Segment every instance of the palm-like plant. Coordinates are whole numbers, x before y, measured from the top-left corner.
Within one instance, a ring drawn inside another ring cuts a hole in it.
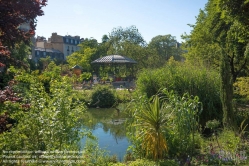
[[[165,127],[167,120],[165,109],[166,108],[164,103],[162,101],[160,104],[160,99],[157,95],[152,98],[152,102],[148,102],[141,107],[141,109],[136,111],[135,116],[136,122],[135,126],[139,128],[137,128],[138,133],[137,137],[142,140],[142,147],[146,152],[146,156],[152,156],[154,160],[161,159],[168,150],[165,135]]]

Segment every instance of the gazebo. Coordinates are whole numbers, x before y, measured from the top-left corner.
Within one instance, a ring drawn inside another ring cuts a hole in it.
[[[119,55],[107,55],[109,56],[105,56],[97,59],[90,63],[95,64],[134,64],[138,63],[134,60],[125,56]]]
[[[109,67],[110,68],[112,69],[112,73],[114,77],[114,81],[127,81],[131,80],[134,76],[134,65],[138,63],[134,60],[128,57],[120,55],[109,55],[97,59],[92,62],[91,63],[91,64],[96,65],[95,68],[96,74],[99,75],[100,69],[100,67],[105,68]],[[124,74],[125,75],[121,75],[121,69],[124,70],[122,74]],[[126,74],[129,73],[129,75]]]

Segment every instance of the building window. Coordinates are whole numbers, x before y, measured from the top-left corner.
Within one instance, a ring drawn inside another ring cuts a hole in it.
[[[35,57],[39,58],[39,51],[37,51]]]
[[[67,44],[69,42],[67,37],[66,40]]]
[[[67,51],[67,55],[69,55],[69,50],[70,52],[69,47],[68,45]]]
[[[46,56],[46,52],[43,52],[43,55]]]
[[[75,44],[77,44],[77,41],[75,39]]]
[[[71,44],[73,44],[73,39],[71,39]]]

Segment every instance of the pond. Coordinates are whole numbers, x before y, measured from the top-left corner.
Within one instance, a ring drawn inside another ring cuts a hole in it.
[[[126,116],[123,111],[118,111],[114,108],[105,109],[103,108],[90,108],[92,109],[88,109],[84,117],[83,122],[84,128],[87,128],[91,130],[94,136],[98,137],[98,144],[101,149],[104,149],[110,152],[110,155],[116,155],[119,161],[122,161],[127,149],[129,145],[129,143],[126,137],[125,124],[124,124],[126,117]],[[84,147],[86,140],[85,138],[81,140],[81,147]]]

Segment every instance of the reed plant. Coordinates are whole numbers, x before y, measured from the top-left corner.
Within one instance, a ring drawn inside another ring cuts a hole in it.
[[[172,90],[180,96],[187,92],[190,95],[199,97],[199,101],[203,103],[203,111],[200,117],[200,123],[204,126],[208,120],[216,119],[221,120],[222,118],[222,107],[220,97],[220,77],[218,72],[214,70],[205,68],[200,66],[198,68],[187,63],[177,62],[171,59],[164,67],[157,69],[145,69],[139,73],[138,78],[136,83],[137,85],[137,89],[141,94],[145,94],[148,98],[156,94],[160,89],[167,88],[169,91]]]

